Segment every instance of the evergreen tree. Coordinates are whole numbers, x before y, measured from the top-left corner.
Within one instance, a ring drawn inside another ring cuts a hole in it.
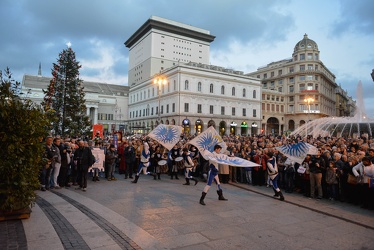
[[[88,133],[91,129],[89,118],[86,114],[85,96],[83,82],[79,77],[79,69],[82,67],[76,59],[75,52],[69,47],[60,53],[57,62],[53,64],[52,73],[53,77],[47,89],[43,91],[45,95],[44,100],[42,103],[45,111],[52,111],[54,112],[49,112],[54,118],[52,125],[55,134],[65,136],[82,135]]]

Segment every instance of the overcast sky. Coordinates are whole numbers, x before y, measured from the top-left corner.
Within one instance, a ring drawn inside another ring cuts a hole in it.
[[[271,62],[291,57],[296,43],[302,39],[305,33],[318,44],[322,61],[336,77],[336,81],[352,97],[356,98],[356,85],[361,79],[363,86],[366,109],[369,116],[374,118],[374,83],[369,75],[374,67],[374,0],[190,0],[186,1],[166,0],[10,0],[0,0],[1,31],[0,48],[0,69],[10,68],[16,81],[21,81],[24,74],[36,75],[41,62],[43,76],[51,76],[52,64],[57,62],[58,55],[70,41],[82,68],[80,77],[85,80],[127,85],[128,50],[123,44],[143,23],[153,15],[165,18],[208,30],[217,38],[211,44],[211,64],[243,71],[249,73]]]

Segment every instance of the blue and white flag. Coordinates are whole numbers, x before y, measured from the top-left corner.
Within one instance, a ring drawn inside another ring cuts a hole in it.
[[[207,150],[212,153],[214,150],[214,146],[217,144],[221,146],[222,147],[221,152],[225,152],[227,148],[226,144],[218,133],[214,128],[215,127],[211,126],[209,128],[196,137],[187,143],[194,145],[200,152],[204,152],[202,151]]]
[[[181,126],[173,125],[168,125],[160,124],[148,134],[149,137],[155,140],[161,144],[170,151],[174,146],[175,144],[179,142],[180,138],[180,136],[182,133],[182,128]]]
[[[223,164],[232,166],[241,167],[256,167],[260,166],[260,165],[250,161],[237,157],[231,157],[227,155],[223,154],[214,154],[208,151],[209,150],[204,150],[202,153],[202,155],[205,159],[219,164]]]
[[[303,142],[300,142],[296,144],[290,144],[281,146],[276,148],[278,151],[286,156],[291,160],[300,164],[304,161],[305,158],[308,154],[313,155],[317,154],[318,150],[317,148],[307,143]]]

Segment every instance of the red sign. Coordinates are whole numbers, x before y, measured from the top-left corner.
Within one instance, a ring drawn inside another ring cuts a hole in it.
[[[93,138],[92,136],[93,140],[95,138],[98,133],[101,139],[102,137],[103,139],[103,125],[101,124],[94,124],[93,127]]]

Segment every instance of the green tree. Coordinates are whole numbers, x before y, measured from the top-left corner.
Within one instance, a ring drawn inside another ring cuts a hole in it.
[[[42,163],[42,157],[44,150],[42,140],[47,134],[47,129],[48,121],[42,109],[36,105],[30,100],[20,98],[20,83],[13,80],[9,67],[3,72],[0,70],[0,136],[0,211],[12,211],[26,208],[31,205],[35,198],[35,190],[39,188],[39,181],[38,177]]]
[[[88,133],[91,129],[91,124],[89,118],[86,114],[85,96],[83,82],[79,77],[79,69],[82,67],[76,59],[75,52],[69,47],[60,53],[57,62],[53,64],[52,73],[53,77],[47,89],[48,90],[43,90],[45,95],[42,104],[45,111],[51,111],[50,114],[55,118],[52,121],[52,127],[55,133],[53,134],[65,136],[80,135]]]

